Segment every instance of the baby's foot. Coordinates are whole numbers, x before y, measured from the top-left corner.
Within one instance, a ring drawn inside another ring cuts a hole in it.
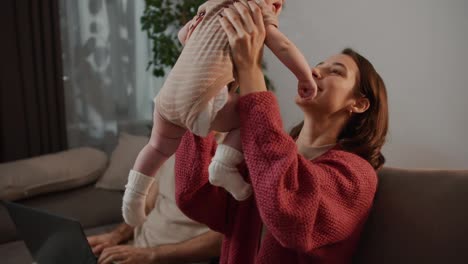
[[[145,175],[133,170],[131,170],[129,174],[128,181],[123,198],[122,211],[125,222],[130,225],[134,227],[140,225],[146,221],[146,215],[145,210],[146,198],[149,189],[151,185],[154,181],[154,178]]]
[[[225,189],[237,200],[240,201],[246,200],[252,193],[252,188],[250,184],[246,183],[236,167],[243,159],[242,153],[231,147],[221,144],[218,147],[209,168],[209,180],[212,185],[221,187]]]

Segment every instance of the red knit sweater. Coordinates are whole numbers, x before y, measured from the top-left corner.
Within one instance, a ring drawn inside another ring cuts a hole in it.
[[[239,109],[241,124],[241,136],[245,162],[238,167],[245,179],[252,184],[254,195],[242,202],[236,201],[223,189],[211,185],[208,180],[208,167],[217,146],[212,135],[204,139],[187,132],[176,154],[176,197],[178,205],[183,212],[192,219],[205,224],[212,229],[224,234],[220,263],[238,264],[261,263],[271,264],[278,263],[350,263],[365,220],[371,207],[377,184],[376,172],[368,162],[356,155],[342,150],[337,146],[311,161],[298,154],[296,145],[289,135],[284,133],[277,100],[271,92],[258,92],[241,97],[239,101]],[[268,231],[260,244],[263,223]]]

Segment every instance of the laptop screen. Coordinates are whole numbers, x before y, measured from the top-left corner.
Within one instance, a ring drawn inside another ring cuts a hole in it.
[[[19,235],[24,241],[35,262],[41,264],[53,263],[88,264],[93,264],[97,262],[84,234],[82,227],[78,221],[62,217],[10,202],[3,202],[7,208],[12,219],[16,226]]]

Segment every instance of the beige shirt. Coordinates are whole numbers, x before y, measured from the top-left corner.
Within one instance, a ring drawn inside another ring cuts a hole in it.
[[[190,219],[182,213],[176,205],[175,196],[175,156],[171,156],[162,166],[159,170],[156,176],[159,182],[159,192],[156,199],[155,207],[148,216],[146,221],[140,226],[135,229],[134,236],[134,245],[138,247],[151,247],[166,244],[178,243],[195,237],[209,231],[209,228]]]
[[[329,144],[316,147],[300,146],[298,146],[298,152],[302,155],[307,159],[310,160],[312,160],[320,156],[336,145],[336,143],[332,143],[334,144]]]

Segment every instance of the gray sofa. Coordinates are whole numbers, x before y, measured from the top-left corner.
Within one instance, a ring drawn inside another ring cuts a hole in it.
[[[430,264],[451,263],[468,263],[468,170],[460,171],[426,170],[408,170],[392,168],[385,168],[379,174],[379,184],[373,208],[361,238],[360,245],[354,262],[364,264],[377,263],[381,264],[392,263],[421,263]]]
[[[361,239],[359,247],[353,263],[430,263],[468,263],[468,171],[407,170],[394,168],[384,168],[379,174],[379,186],[374,205]],[[67,191],[44,195],[20,201],[20,203],[52,212],[61,215],[78,219],[89,233],[99,233],[110,229],[116,223],[121,222],[121,192],[102,190],[91,185]],[[0,208],[0,257],[1,263],[30,263],[30,258],[22,242],[17,241],[17,236],[13,226],[4,208]]]
[[[92,147],[86,147],[74,148],[60,152],[0,164],[0,199],[12,200],[21,204],[66,217],[78,220],[88,235],[102,233],[110,230],[118,224],[123,222],[121,209],[124,186],[127,180],[128,172],[132,167],[139,152],[148,141],[147,128],[141,126],[129,129],[133,134],[121,131],[116,142],[112,142],[113,150],[108,149],[107,153]],[[23,241],[18,241],[19,237],[6,209],[0,203],[0,264],[33,263]]]

